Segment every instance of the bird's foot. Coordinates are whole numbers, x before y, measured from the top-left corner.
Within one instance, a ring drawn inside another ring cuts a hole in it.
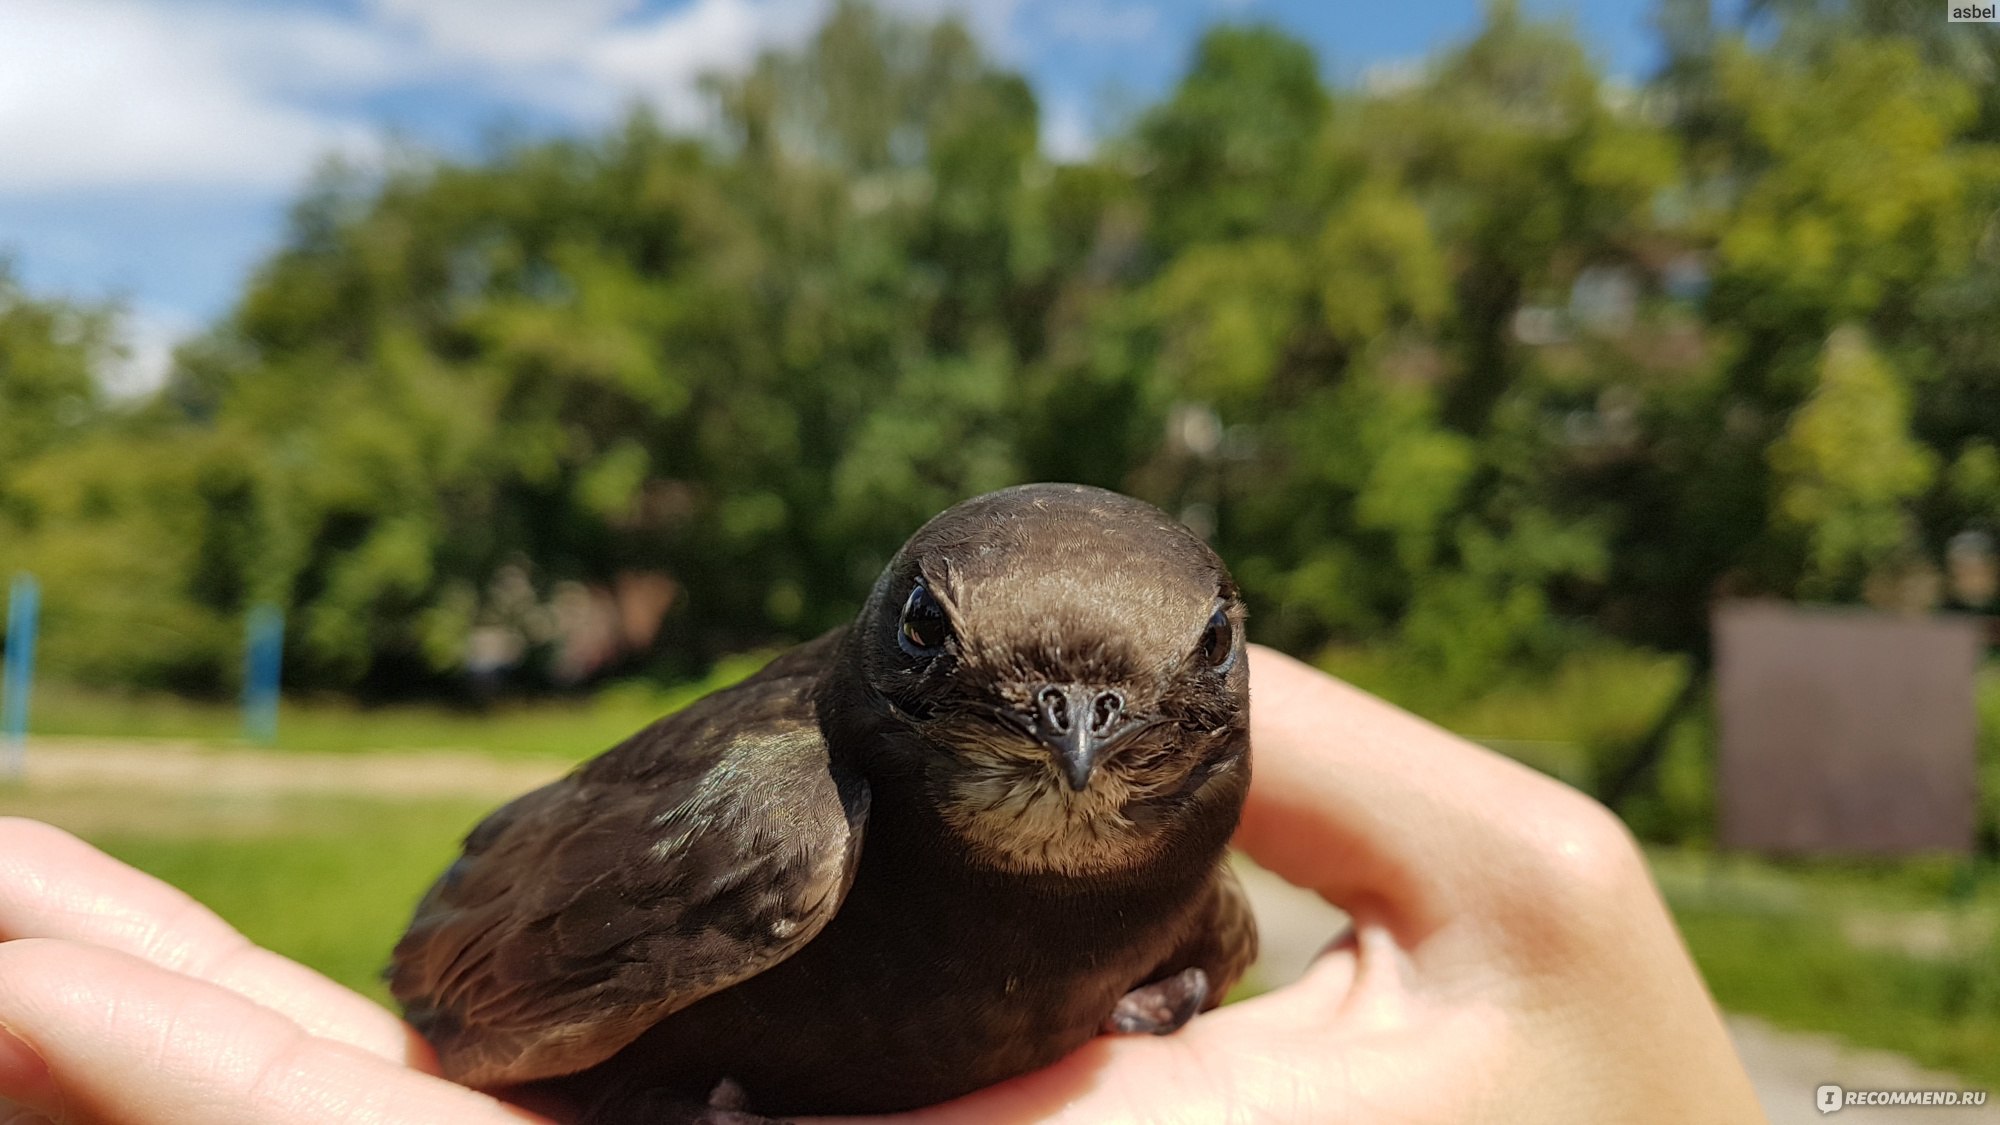
[[[1208,997],[1209,985],[1206,973],[1201,968],[1189,968],[1173,976],[1134,989],[1121,998],[1102,1026],[1105,1033],[1169,1035],[1180,1029],[1202,1009]]]

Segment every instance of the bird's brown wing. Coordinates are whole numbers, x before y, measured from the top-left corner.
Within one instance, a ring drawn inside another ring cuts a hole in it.
[[[650,728],[567,778],[515,800],[470,833],[462,855],[427,894],[393,956],[388,979],[408,1018],[437,1049],[446,1076],[473,1086],[507,1085],[578,1071],[608,1058],[662,1017],[783,960],[815,936],[836,911],[853,876],[868,801],[865,784],[833,768],[805,697],[808,681],[778,675],[719,694]]]
[[[1256,921],[1248,896],[1233,868],[1226,862],[1218,868],[1211,887],[1211,914],[1203,929],[1204,939],[1198,943],[1200,952],[1195,963],[1208,974],[1211,993],[1206,1002],[1207,1009],[1220,1005],[1228,992],[1242,977],[1256,959],[1259,945]]]

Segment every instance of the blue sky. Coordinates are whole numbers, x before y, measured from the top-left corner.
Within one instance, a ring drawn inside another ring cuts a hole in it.
[[[124,301],[133,360],[116,378],[130,390],[156,381],[173,342],[226,312],[243,279],[280,236],[286,203],[318,159],[335,152],[365,160],[391,142],[469,154],[492,128],[591,129],[637,99],[656,105],[669,119],[695,113],[694,79],[704,71],[740,69],[762,49],[795,41],[809,31],[829,0],[0,0],[0,245],[32,292]],[[1272,21],[1313,44],[1336,81],[1417,59],[1476,30],[1480,0],[1356,3],[1345,0],[881,0],[890,8],[963,11],[997,55],[1030,74],[1043,100],[1046,143],[1059,153],[1085,150],[1110,107],[1153,98],[1172,84],[1201,28],[1220,19]],[[1530,10],[1571,18],[1613,76],[1642,77],[1655,61],[1646,0],[1529,0]]]

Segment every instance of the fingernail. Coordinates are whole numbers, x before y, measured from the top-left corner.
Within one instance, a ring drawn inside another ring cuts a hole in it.
[[[0,1022],[0,1098],[38,1112],[51,1113],[56,1111],[59,1100],[52,1075],[45,1060],[20,1037],[4,1024]]]

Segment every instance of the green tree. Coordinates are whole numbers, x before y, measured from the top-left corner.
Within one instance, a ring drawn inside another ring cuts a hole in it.
[[[86,434],[100,412],[101,402],[96,376],[111,354],[110,311],[29,297],[14,276],[11,263],[0,258],[0,485],[4,485],[6,472],[38,454]]]
[[[1872,350],[1861,331],[1845,326],[1827,340],[1817,386],[1770,449],[1779,533],[1798,536],[1804,543],[1799,593],[1809,597],[1854,597],[1869,574],[1915,546],[1910,502],[1925,489],[1933,475],[1933,457],[1908,431],[1907,395],[1889,366]]]
[[[240,615],[262,600],[288,609],[293,683],[371,693],[447,691],[476,631],[511,630],[553,680],[632,671],[684,674],[723,652],[805,636],[839,620],[909,528],[956,497],[1022,479],[1077,479],[1139,493],[1211,533],[1252,597],[1259,636],[1300,650],[1373,645],[1445,697],[1473,692],[1606,636],[1699,655],[1718,594],[1863,598],[1871,575],[1934,568],[1961,531],[2000,527],[2000,243],[1990,229],[2000,190],[1991,92],[1965,42],[1861,0],[1757,4],[1753,35],[1690,0],[1663,5],[1664,72],[1638,89],[1607,80],[1570,29],[1497,3],[1479,32],[1394,80],[1330,85],[1310,48],[1267,26],[1211,28],[1173,89],[1087,160],[1048,163],[1032,91],[954,20],[916,20],[847,0],[807,40],[706,85],[715,113],[702,130],[676,130],[640,112],[600,135],[502,145],[470,162],[405,154],[374,170],[329,168],[299,200],[287,238],[155,402],[106,405],[90,377],[108,352],[109,314],[33,298],[0,281],[0,562],[49,574],[52,658],[73,673],[217,689],[229,684]],[[595,615],[597,652],[555,660],[556,621]]]

